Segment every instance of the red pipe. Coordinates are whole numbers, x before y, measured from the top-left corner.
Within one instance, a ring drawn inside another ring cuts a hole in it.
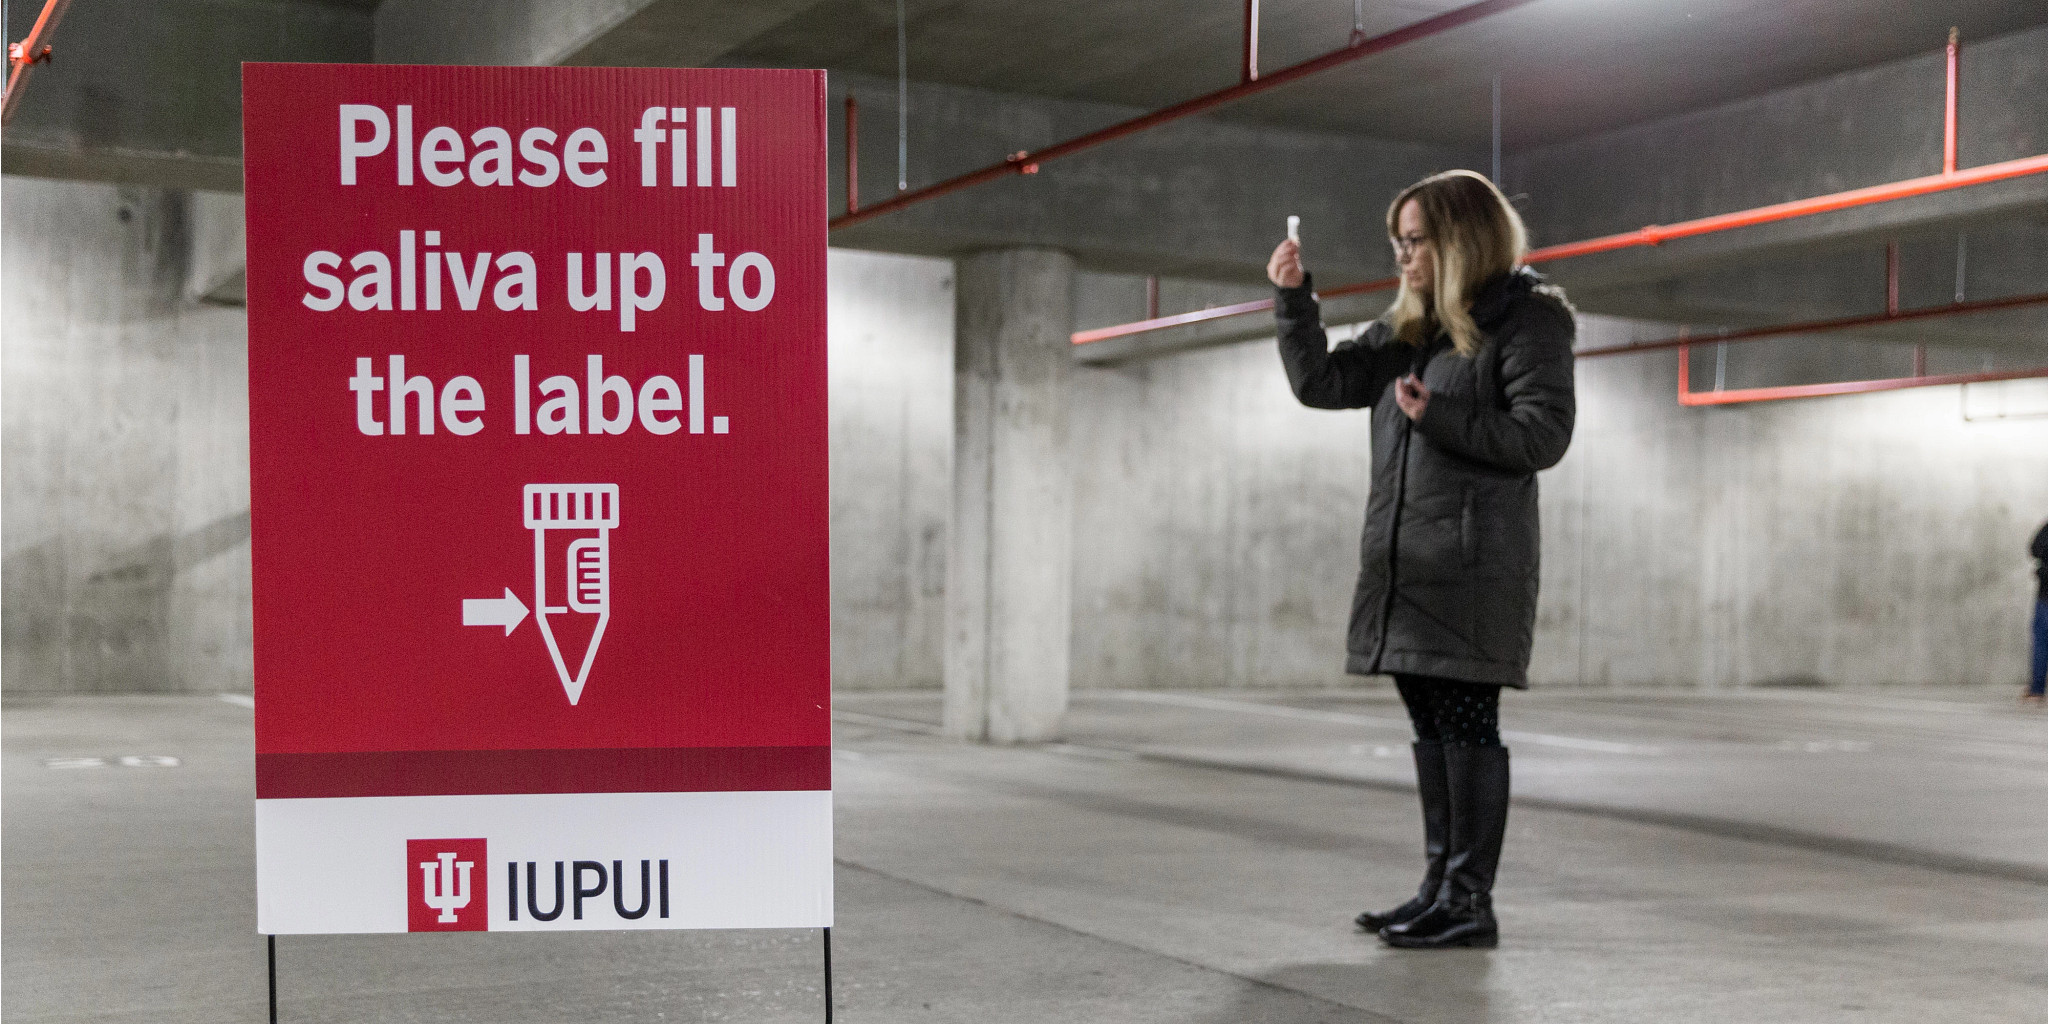
[[[1638,230],[1533,250],[1527,258],[1531,263],[1636,247],[1658,245],[1667,241],[1793,219],[1942,192],[1954,189],[2048,172],[2048,153],[1958,171],[1952,174],[1937,174],[1661,226],[1651,225]]]
[[[1926,374],[1926,345],[1915,345],[1912,375],[1908,377],[1700,392],[1690,390],[1690,349],[1695,340],[1684,329],[1675,339],[1576,351],[1579,358],[1626,354],[1676,347],[1679,357],[1677,396],[1681,407],[1715,406],[1833,396],[1915,388],[2026,379],[2048,378],[2048,366],[2019,370],[1937,375]],[[2048,304],[2048,292],[1904,311],[1894,308],[1885,314],[1757,328],[1718,336],[1711,340],[1720,344],[1788,335],[1817,333],[1873,325]]]
[[[1141,321],[1073,333],[1069,339],[1076,345],[1196,323],[1232,317],[1272,309],[1273,299],[1259,299],[1163,317],[1155,317]],[[1398,278],[1384,278],[1318,291],[1318,295],[1323,298],[1390,290],[1398,284]]]
[[[1703,339],[1682,331],[1675,338],[1577,350],[1574,355],[1579,358],[1593,358],[1674,349],[1685,349],[1691,344],[1707,342],[1719,343],[1751,341],[1792,335],[1822,333],[1893,323],[1899,323],[2048,304],[2048,291],[2003,298],[1833,319],[1760,327],[1735,331]]]
[[[1938,174],[1698,219],[1536,249],[1528,254],[1525,261],[1532,263],[1662,243],[1662,242],[1941,192],[1952,189],[2048,172],[2048,153],[1959,171],[1955,168],[1957,107],[1960,52],[1959,31],[1952,27],[1947,47],[1948,54],[1944,169]],[[1071,343],[1078,344],[1270,309],[1272,300],[1260,300],[1167,318],[1160,318],[1072,334]],[[1323,295],[1363,293],[1393,287],[1391,278],[1328,290]],[[1888,252],[1888,310],[1897,311],[1895,244]]]
[[[1248,83],[1258,79],[1258,50],[1259,0],[1245,0],[1244,9],[1244,48],[1241,72],[1241,83]]]
[[[51,59],[53,51],[48,42],[71,0],[48,0],[28,36],[23,40],[8,47],[8,59],[9,69],[4,100],[0,102],[0,127],[9,123],[16,112],[21,91],[34,65]],[[0,32],[4,32],[6,27],[0,25]]]
[[[845,100],[845,175],[846,209],[849,214],[858,211],[858,111],[856,99],[850,95]]]
[[[1854,394],[1927,387],[2014,380],[2048,378],[2048,366],[2019,370],[1953,374],[1718,391],[1694,393],[1688,390],[1687,375],[1681,362],[1680,406],[1691,407],[1725,405]]]
[[[1036,151],[1019,152],[999,163],[925,187],[905,192],[862,210],[833,219],[828,226],[834,229],[848,227],[918,203],[1013,174],[1034,173],[1040,164],[1075,154],[1145,130],[1222,106],[1340,65],[1453,29],[1477,20],[1536,2],[1532,0],[1483,0],[1347,46],[1239,85],[1200,96]]]
[[[1150,318],[1141,321],[1092,330],[1075,332],[1069,337],[1072,343],[1078,345],[1123,336],[1230,317],[1272,308],[1273,300],[1260,299],[1167,316]]]
[[[1945,51],[1947,58],[1943,173],[1953,175],[1957,167],[1958,137],[1958,96],[1960,52],[1959,29],[1952,26]]]
[[[1697,236],[1936,193],[2048,172],[2048,153],[1974,168],[1950,174],[1929,176],[1661,226],[1649,226],[1639,230],[1532,250],[1525,261],[1535,263],[1641,246],[1657,245],[1667,240]],[[1071,335],[1075,344],[1176,326],[1191,322],[1271,310],[1273,300],[1265,299],[1152,321],[1115,326]],[[1394,279],[1383,279],[1322,291],[1325,296],[1375,291],[1393,287]]]

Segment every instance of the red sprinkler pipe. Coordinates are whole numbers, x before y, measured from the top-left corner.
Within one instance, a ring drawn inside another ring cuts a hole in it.
[[[859,211],[833,219],[828,226],[833,229],[845,228],[938,197],[1011,175],[1035,173],[1041,164],[1075,154],[1160,125],[1202,113],[1337,66],[1454,29],[1467,23],[1530,4],[1537,0],[1483,0],[1350,45],[1229,88],[1207,94],[1035,151],[1018,152],[999,163],[922,188],[908,191]]]
[[[858,194],[858,111],[856,99],[850,95],[845,100],[845,176],[846,210],[850,215],[859,209]]]
[[[1531,264],[1629,248],[1656,245],[1671,239],[1686,238],[1871,205],[2048,172],[2048,153],[1959,171],[1953,174],[1935,175],[1660,226],[1532,250],[1525,259]],[[1271,310],[1272,299],[1262,299],[1175,317],[1105,328],[1071,335],[1075,344],[1178,326],[1185,323]],[[1324,296],[1361,293],[1392,288],[1394,279],[1382,279],[1321,291]]]
[[[1673,348],[1678,349],[1678,400],[1682,407],[1729,405],[1864,393],[1915,388],[2026,379],[2048,378],[2048,366],[2017,370],[1935,375],[1926,374],[1926,346],[1915,345],[1913,373],[1908,377],[1700,392],[1690,390],[1690,348],[1700,340],[1683,331],[1674,339],[1585,350],[1574,353],[1579,358],[1618,355]],[[1790,335],[1821,333],[1866,326],[2048,304],[2048,292],[1902,311],[1893,309],[1884,314],[1775,326],[1728,333],[1711,339],[1716,345]]]
[[[54,53],[49,41],[71,0],[48,0],[28,36],[23,40],[8,46],[8,72],[4,101],[0,101],[0,126],[10,123],[17,109],[21,91],[34,65],[51,60]],[[0,32],[4,32],[4,26],[0,26]]]
[[[1958,147],[1958,96],[1960,51],[1959,28],[1951,27],[1946,48],[1947,58],[1943,173],[1950,176],[1956,172]]]
[[[1952,174],[1937,174],[1661,226],[1651,225],[1638,230],[1533,250],[1528,257],[1529,262],[1547,261],[1635,247],[1659,245],[1667,241],[1805,217],[2048,172],[2048,153],[1958,171]]]
[[[1162,317],[1154,317],[1135,322],[1073,333],[1070,337],[1072,344],[1079,345],[1119,337],[1237,316],[1272,309],[1273,299],[1259,299]],[[1398,284],[1398,278],[1385,278],[1317,291],[1318,295],[1323,298],[1390,290]]]
[[[1674,349],[1684,350],[1694,344],[1744,342],[1794,335],[1825,333],[1886,324],[1908,322],[2048,304],[2048,292],[2001,298],[1833,319],[1750,328],[1704,338],[1682,331],[1677,337],[1619,345],[1581,349],[1574,353],[1577,358],[1593,358]]]
[[[2048,172],[2048,153],[1959,171],[1954,166],[1960,48],[1958,32],[1953,28],[1948,46],[1948,80],[1943,173],[1661,226],[1651,225],[1638,230],[1532,250],[1526,258],[1529,264],[1636,247],[1657,245],[1668,240],[1691,237],[1921,196],[1955,189]],[[1272,299],[1235,304],[1192,313],[1074,333],[1070,339],[1075,345],[1272,309]],[[1392,288],[1397,282],[1390,278],[1322,291],[1325,296],[1364,293]]]
[[[2048,366],[2019,370],[1953,374],[1801,385],[1704,392],[1689,391],[1689,375],[1682,351],[1678,402],[1685,407],[1714,406],[1855,394],[1916,388],[2014,380],[2048,378]]]

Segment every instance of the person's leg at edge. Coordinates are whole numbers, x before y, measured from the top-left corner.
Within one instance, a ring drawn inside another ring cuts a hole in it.
[[[1432,905],[1440,887],[1445,864],[1449,826],[1448,782],[1434,699],[1435,686],[1427,677],[1395,676],[1398,691],[1414,725],[1417,738],[1412,747],[1424,827],[1425,874],[1415,896],[1400,905],[1385,911],[1360,913],[1353,921],[1358,927],[1371,932],[1418,917]]]
[[[1444,875],[1436,898],[1426,912],[1407,922],[1388,926],[1380,932],[1382,939],[1399,948],[1493,947],[1499,937],[1490,897],[1505,832],[1509,787],[1509,758],[1498,732],[1499,686],[1440,680],[1434,686],[1433,708],[1443,747],[1451,814]]]
[[[2032,668],[2028,692],[2029,697],[2038,700],[2044,698],[2044,689],[2048,689],[2048,600],[2039,600],[2036,604],[2033,622],[2033,647]]]

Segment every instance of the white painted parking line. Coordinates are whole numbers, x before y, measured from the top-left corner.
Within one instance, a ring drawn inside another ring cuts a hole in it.
[[[1405,732],[1411,728],[1409,720],[1256,703],[1188,694],[1147,691],[1101,690],[1076,695],[1076,700],[1098,698],[1258,715],[1269,717],[1400,730]]]
[[[123,755],[111,760],[97,756],[48,757],[42,761],[44,767],[55,770],[71,770],[104,768],[114,764],[128,768],[175,768],[183,766],[180,758],[168,755]]]
[[[1597,752],[1646,756],[1658,756],[1666,752],[1661,747],[1625,743],[1603,740],[1510,730],[1501,730],[1502,739],[1513,742]]]
[[[1834,739],[1805,741],[1789,740],[1778,741],[1773,748],[1778,750],[1811,753],[1866,753],[1872,751],[1876,745],[1869,741]]]
[[[1405,719],[1298,708],[1188,694],[1146,691],[1104,690],[1077,695],[1077,699],[1098,698],[1212,710],[1223,712],[1375,728],[1409,731],[1412,725]],[[1657,757],[1665,752],[1661,747],[1515,730],[1502,730],[1502,738],[1511,742],[1593,752]]]
[[[176,768],[182,765],[181,759],[174,756],[164,755],[126,755],[119,758],[118,762],[121,766],[131,768]]]
[[[920,721],[867,714],[839,709],[833,709],[832,716],[834,720],[847,723],[929,735],[939,735],[942,731],[940,726]]]

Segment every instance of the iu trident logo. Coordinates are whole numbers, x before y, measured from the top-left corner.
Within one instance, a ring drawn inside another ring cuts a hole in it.
[[[485,839],[407,840],[408,914],[409,931],[475,931],[488,930],[488,863]]]

